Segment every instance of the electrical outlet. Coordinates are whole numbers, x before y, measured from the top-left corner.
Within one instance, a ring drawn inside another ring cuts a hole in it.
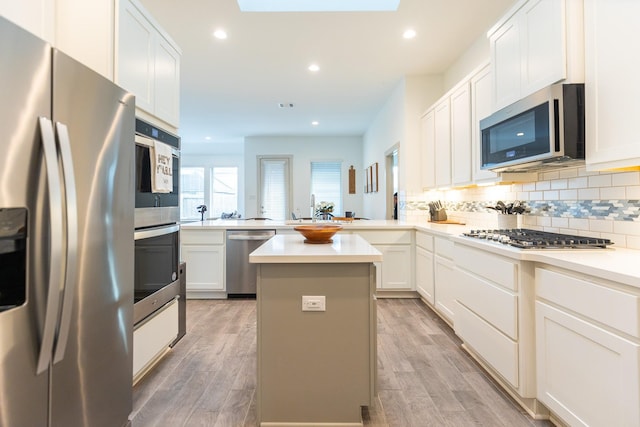
[[[326,300],[325,296],[302,296],[302,311],[322,311],[322,312],[326,311]]]

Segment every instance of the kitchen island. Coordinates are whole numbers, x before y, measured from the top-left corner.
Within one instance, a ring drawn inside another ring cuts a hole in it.
[[[350,426],[362,425],[361,406],[372,406],[375,392],[376,370],[376,343],[375,268],[373,263],[382,261],[382,254],[358,235],[335,235],[331,244],[305,244],[301,235],[276,235],[250,255],[250,262],[258,264],[257,313],[257,404],[259,424],[263,426],[305,425]]]

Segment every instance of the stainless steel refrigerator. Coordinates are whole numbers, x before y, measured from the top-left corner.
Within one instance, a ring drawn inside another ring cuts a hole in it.
[[[132,345],[134,229],[133,163],[134,145],[134,97],[44,42],[0,17],[0,427],[76,426],[115,427],[127,425],[132,406]]]

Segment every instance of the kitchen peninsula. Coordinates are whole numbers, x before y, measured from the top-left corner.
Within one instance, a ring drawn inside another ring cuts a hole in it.
[[[335,235],[331,244],[306,244],[301,235],[276,235],[250,255],[250,263],[258,263],[257,314],[257,351],[258,373],[257,388],[258,420],[261,425],[332,425],[349,426],[362,425],[361,407],[373,405],[376,376],[376,345],[375,262],[382,262],[382,254],[358,235]]]

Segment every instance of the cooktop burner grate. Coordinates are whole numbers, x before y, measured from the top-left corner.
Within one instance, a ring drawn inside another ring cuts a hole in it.
[[[583,236],[578,236],[527,229],[497,229],[495,230],[471,230],[463,234],[464,236],[494,241],[524,249],[581,249],[604,248],[614,243],[608,239]]]

